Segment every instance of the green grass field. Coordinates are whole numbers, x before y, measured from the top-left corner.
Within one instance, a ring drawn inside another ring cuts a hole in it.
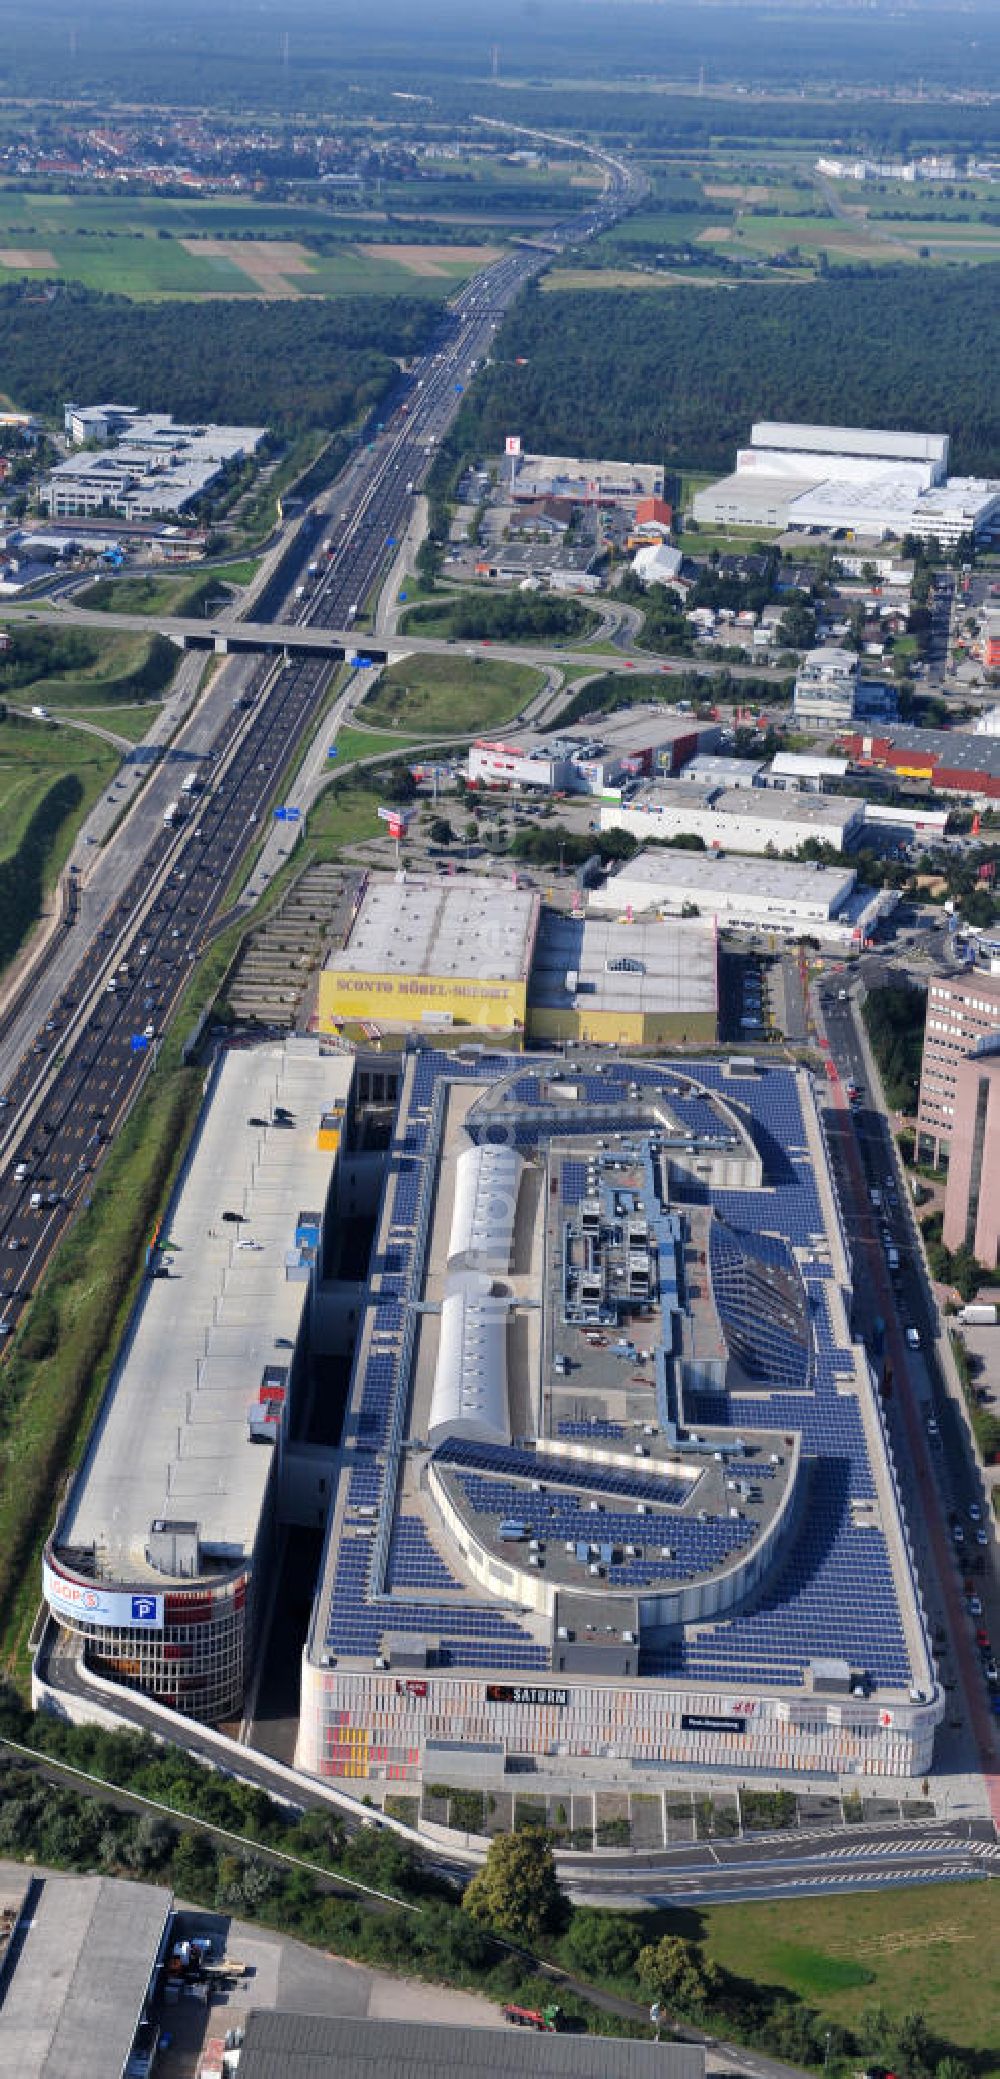
[[[762,1984],[786,1987],[839,2023],[854,2024],[866,2008],[882,2005],[895,2017],[919,2009],[933,2030],[962,2050],[977,2053],[978,2079],[1000,2071],[1000,1973],[987,1962],[1000,1953],[1000,1886],[985,1882],[813,1899],[797,1898],[792,1917],[787,1904],[724,1906],[698,1915],[708,1955],[734,1974]]]
[[[306,847],[314,858],[325,861],[337,859],[344,846],[384,835],[385,827],[377,817],[378,794],[348,784],[328,787],[319,798],[307,818]]]
[[[119,767],[120,757],[114,747],[88,734],[10,718],[0,724],[0,858],[7,858],[17,849],[31,816],[55,780],[70,771],[77,773],[85,790],[80,806],[63,825],[48,865],[47,884],[51,885],[68,853],[74,836],[88,811]]]
[[[82,589],[75,597],[75,604],[93,611],[108,613],[191,616],[201,614],[207,601],[224,602],[231,594],[225,571],[219,570],[210,573],[198,572],[183,576],[104,578]]]
[[[364,728],[347,728],[339,732],[337,739],[338,759],[330,763],[331,774],[340,767],[358,760],[403,755],[414,740],[414,731],[407,727],[398,732]]]
[[[400,722],[409,734],[426,735],[432,732],[455,733],[492,728],[512,719],[541,687],[541,675],[529,667],[499,661],[411,655],[386,670],[359,712],[358,720],[382,724]]]
[[[182,655],[155,636],[86,630],[85,641],[95,651],[91,662],[69,672],[40,672],[32,681],[7,688],[5,698],[23,710],[39,704],[57,712],[103,708],[109,712],[109,726],[117,726],[109,711],[136,707],[145,693],[149,703],[145,712],[151,720],[155,704],[172,677]],[[60,630],[52,631],[58,643]]]
[[[156,717],[160,703],[154,700],[136,705],[119,704],[93,705],[76,704],[65,711],[71,720],[89,723],[108,730],[137,744],[146,736]]]

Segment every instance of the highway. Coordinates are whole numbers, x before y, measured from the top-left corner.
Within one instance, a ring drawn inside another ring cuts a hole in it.
[[[228,884],[270,810],[279,776],[316,721],[334,668],[330,654],[280,656],[239,663],[236,704],[230,702],[231,676],[195,717],[125,818],[93,872],[74,881],[76,922],[56,938],[46,976],[0,1031],[0,1334],[8,1339],[67,1226],[92,1193],[94,1173],[156,1059],[157,1043],[211,934]],[[348,630],[384,571],[464,390],[510,303],[553,255],[519,248],[467,283],[444,314],[435,339],[366,428],[342,476],[297,531],[293,556],[280,568],[265,609],[280,626]],[[561,228],[560,245],[588,236],[633,204],[643,191],[643,178],[596,152],[609,177],[603,196]],[[192,758],[205,785],[177,827],[164,827],[163,814]],[[301,573],[311,559],[322,563],[307,598],[296,601]],[[70,606],[53,610],[69,622],[81,611]]]

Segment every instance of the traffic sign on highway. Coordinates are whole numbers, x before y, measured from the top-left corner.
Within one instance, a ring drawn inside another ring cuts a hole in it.
[[[274,809],[274,820],[281,822],[287,821],[288,817],[286,808],[279,807]]]
[[[329,759],[336,759],[339,755],[339,747],[335,744],[329,747],[327,755]]]
[[[143,1034],[139,1033],[133,1033],[130,1039],[130,1048],[133,1053],[139,1053],[147,1050],[149,1042]]]
[[[301,818],[301,811],[299,807],[295,806],[288,806],[285,811],[285,820],[289,822],[298,822]]]

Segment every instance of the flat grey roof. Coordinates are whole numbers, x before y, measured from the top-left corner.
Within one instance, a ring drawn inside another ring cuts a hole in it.
[[[895,430],[765,421],[753,423],[750,436],[754,447],[855,457],[948,461],[949,435]]]
[[[316,1146],[320,1115],[349,1094],[354,1057],[321,1054],[314,1039],[294,1039],[225,1053],[179,1191],[162,1228],[171,1276],[145,1284],[136,1325],[118,1361],[113,1385],[59,1530],[58,1547],[97,1547],[101,1578],[165,1582],[144,1560],[150,1522],[158,1517],[198,1520],[202,1539],[234,1561],[252,1553],[272,1458],[270,1446],[248,1441],[247,1409],[258,1393],[265,1364],[290,1363],[310,1285],[287,1274],[299,1210],[325,1205],[334,1157]],[[250,1119],[270,1121],[275,1104],[288,1108],[292,1124],[250,1126]],[[244,1224],[222,1223],[225,1209],[241,1213]]]
[[[549,487],[557,494],[582,496],[591,495],[592,484],[605,493],[613,487],[620,495],[653,495],[662,490],[664,473],[660,464],[525,453],[518,459],[513,479],[513,490],[516,497],[528,496],[528,487],[534,483]]]
[[[695,783],[683,778],[659,780],[641,789],[623,805],[626,810],[705,810],[733,818],[777,824],[802,823],[842,829],[864,815],[865,803],[862,797],[803,794],[776,789],[720,788],[718,780]],[[739,833],[734,828],[733,841],[737,845]]]
[[[172,1904],[171,1892],[135,1882],[96,1876],[47,1876],[31,1915],[0,2006],[0,2069],[15,2079],[118,2079],[126,2064]]]
[[[329,2079],[334,2071],[339,2079],[436,2079],[447,2071],[471,2079],[521,2079],[532,2072],[548,2079],[689,2079],[703,2079],[706,2055],[701,2045],[539,2032],[508,2027],[484,2028],[358,2018],[334,2018],[255,2010],[247,2016],[239,2079]]]
[[[693,506],[700,510],[723,501],[733,504],[752,505],[755,511],[788,507],[797,496],[817,485],[821,478],[810,479],[784,474],[737,470],[706,485],[694,495]]]
[[[429,974],[445,978],[473,973],[485,980],[518,980],[527,975],[539,906],[538,896],[499,880],[475,879],[459,884],[443,879],[397,880],[369,884],[345,948],[334,951],[326,963],[329,970],[342,973]]]
[[[542,914],[528,994],[529,1008],[618,1009],[631,1012],[715,1014],[717,1007],[717,946],[714,925],[697,920],[636,921],[626,932],[615,922],[596,916],[578,917],[547,909]],[[624,957],[635,964],[626,969],[608,967]],[[578,983],[572,991],[567,988],[567,974],[576,974]]]
[[[649,902],[655,901],[659,892],[698,887],[706,892],[725,889],[788,901],[827,902],[832,912],[855,885],[854,869],[803,864],[777,859],[758,859],[745,855],[733,857],[687,851],[651,850],[638,853],[607,885],[607,890],[637,886],[647,890]],[[628,901],[628,893],[622,893],[622,901]]]
[[[717,798],[715,806],[725,814],[780,823],[811,823],[821,827],[833,825],[844,829],[855,819],[864,816],[865,800],[859,797],[794,793],[778,789],[742,790],[729,789]]]
[[[749,760],[712,752],[701,752],[690,760],[683,769],[683,779],[690,783],[735,786],[752,789],[756,776],[766,769],[766,760]]]

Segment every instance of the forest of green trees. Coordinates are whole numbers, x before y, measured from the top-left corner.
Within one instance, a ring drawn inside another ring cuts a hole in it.
[[[961,35],[949,8],[911,7],[900,16],[875,8],[859,13],[835,7],[794,9],[794,33],[773,33],[774,10],[762,4],[656,8],[628,0],[610,9],[576,7],[571,0],[500,10],[494,21],[464,0],[436,0],[432,35],[427,33],[426,11],[401,0],[384,0],[374,35],[371,10],[350,0],[331,10],[308,0],[285,0],[279,23],[267,7],[224,6],[206,10],[201,0],[180,0],[166,13],[151,0],[106,0],[83,11],[70,0],[34,0],[30,8],[5,7],[0,80],[5,95],[114,95],[136,103],[172,101],[219,110],[348,111],[357,119],[374,110],[384,122],[387,97],[395,88],[428,95],[447,119],[476,107],[495,114],[498,103],[488,59],[489,38],[500,34],[503,111],[510,120],[601,133],[614,124],[629,136],[836,136],[849,149],[859,134],[882,138],[894,149],[907,139],[958,142],[996,123],[996,103],[883,98],[852,107],[844,86],[926,79],[938,90],[981,85],[996,73],[997,13],[987,0],[965,0]],[[737,77],[787,93],[767,108],[755,97],[712,92]],[[702,68],[709,84],[703,96],[657,91],[659,82],[696,81]]]
[[[529,293],[498,334],[494,366],[464,403],[453,439],[476,452],[501,452],[505,435],[519,433],[526,449],[663,461],[679,468],[730,469],[755,417],[949,431],[955,472],[1000,474],[1000,399],[985,344],[994,329],[1000,297],[1000,265],[950,271],[901,268],[831,277],[808,286],[685,287],[682,293]]]
[[[4,340],[3,384],[21,407],[61,416],[65,401],[112,395],[146,409],[167,410],[179,418],[202,418],[269,426],[285,433],[315,427],[336,428],[379,399],[399,371],[393,356],[410,356],[425,344],[441,317],[432,299],[367,297],[278,301],[230,300],[142,304],[64,284],[49,297],[38,295],[37,286],[12,283],[0,288],[0,334]]]

